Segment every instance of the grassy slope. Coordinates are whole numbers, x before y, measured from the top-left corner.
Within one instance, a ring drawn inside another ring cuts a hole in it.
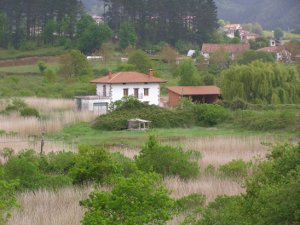
[[[17,75],[18,74],[37,73],[39,73],[39,70],[37,65],[24,65],[26,66],[22,66],[4,67],[0,67],[0,73],[4,73],[15,74]],[[58,71],[60,64],[47,64],[47,68],[52,70],[53,71]]]
[[[63,47],[51,47],[47,48],[41,48],[34,50],[23,51],[19,50],[11,49],[0,49],[0,60],[9,59],[14,59],[27,57],[40,56],[54,56],[63,54],[66,50],[65,51]]]

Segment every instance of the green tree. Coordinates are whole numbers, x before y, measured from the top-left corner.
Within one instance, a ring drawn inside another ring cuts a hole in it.
[[[8,27],[9,29],[7,17],[4,14],[0,13],[0,47],[4,48],[7,47],[9,40],[9,32]]]
[[[247,65],[234,65],[225,70],[221,74],[221,85],[223,97],[228,100],[232,100],[235,98],[240,98],[251,103],[279,103],[283,104],[294,103],[299,103],[300,99],[300,93],[299,76],[295,68],[281,64],[266,63],[258,61],[255,61]]]
[[[4,225],[7,221],[10,215],[10,211],[13,207],[17,206],[16,195],[16,188],[18,184],[16,181],[8,181],[4,180],[3,176],[3,172],[2,165],[0,165],[0,200],[1,198],[0,205],[0,225]]]
[[[54,42],[55,36],[54,34],[57,28],[57,23],[53,20],[49,20],[46,24],[44,28],[43,27],[43,32],[42,34],[44,42],[44,43],[49,44],[53,44]]]
[[[191,156],[190,152],[185,152],[180,148],[173,147],[169,146],[164,146],[160,145],[154,135],[150,135],[149,139],[145,145],[142,149],[140,153],[135,159],[137,165],[140,170],[147,172],[155,172],[160,174],[164,176],[173,176],[177,175],[184,179],[193,178],[199,176],[199,168],[196,161],[190,160]]]
[[[177,67],[174,75],[177,77],[179,77],[179,81],[178,84],[182,86],[196,86],[200,84],[200,77],[198,73],[197,69],[192,60],[183,60],[185,61],[181,62],[179,66]]]
[[[83,15],[77,23],[76,26],[76,35],[77,37],[81,37],[86,30],[90,25],[94,25],[96,24],[94,20],[91,16],[87,15]]]
[[[163,185],[162,180],[156,173],[149,173],[137,172],[126,178],[121,178],[116,181],[116,183],[111,192],[93,192],[87,200],[81,201],[81,205],[87,210],[82,221],[82,225],[119,225],[121,224],[126,225],[143,224],[162,225],[172,218],[172,211],[174,204],[174,200],[169,197],[167,189]]]
[[[284,32],[281,30],[283,29],[277,28],[274,30],[274,38],[276,39],[280,39],[284,36]]]
[[[84,75],[89,76],[92,72],[91,67],[86,58],[80,51],[76,50],[71,50],[70,52],[62,56],[61,55],[60,61],[61,65],[62,65],[59,71],[59,72],[62,76],[69,77],[80,76]]]
[[[44,73],[47,69],[47,64],[43,61],[39,61],[38,63],[38,67],[41,74],[45,74]]]
[[[145,73],[152,67],[151,64],[150,57],[149,59],[148,55],[141,50],[137,50],[132,52],[129,57],[128,63],[135,66],[138,71]]]
[[[112,34],[112,30],[110,28],[107,24],[99,24],[101,25],[94,24],[90,24],[86,29],[82,34],[82,35],[78,37],[78,47],[82,52],[87,53],[91,53],[96,50],[100,48],[103,43],[111,38]]]
[[[250,47],[251,49],[255,50],[261,48],[268,47],[269,45],[269,41],[271,41],[267,38],[263,37],[258,37],[254,40],[256,41],[251,40],[249,41]]]
[[[120,27],[119,32],[120,45],[121,49],[126,49],[129,45],[134,46],[136,45],[137,37],[134,26],[131,23],[127,22],[123,22]]]
[[[248,64],[254,61],[259,60],[264,62],[268,62],[273,63],[276,61],[275,56],[273,53],[266,52],[260,51],[249,50],[249,51],[244,52],[242,56],[238,61],[239,64]]]

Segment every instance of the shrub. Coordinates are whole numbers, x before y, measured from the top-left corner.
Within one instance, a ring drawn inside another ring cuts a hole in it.
[[[137,171],[138,170],[136,165],[134,161],[126,157],[120,153],[113,153],[112,155],[111,153],[112,159],[116,164],[117,172],[118,170],[117,174],[123,176],[123,177],[127,177],[131,174]]]
[[[21,116],[26,117],[35,117],[39,118],[40,116],[38,110],[34,108],[30,107],[26,107],[20,110],[20,112]]]
[[[190,160],[191,153],[185,152],[180,148],[173,147],[169,146],[161,146],[158,142],[155,136],[150,135],[149,139],[145,145],[142,149],[140,153],[135,159],[137,165],[140,170],[148,172],[156,172],[165,176],[173,176],[177,175],[180,177],[185,179],[198,177],[199,173],[199,168],[197,162]]]
[[[212,104],[197,104],[199,105],[195,105],[194,109],[196,116],[196,120],[199,125],[215,125],[224,121],[229,117],[229,112],[224,108],[218,105]]]
[[[172,110],[166,109],[153,105],[148,105],[141,102],[133,98],[127,98],[123,100],[115,102],[116,103],[110,107],[116,109],[111,113],[98,117],[96,121],[94,122],[93,127],[97,129],[106,130],[122,130],[127,128],[127,120],[134,118],[140,118],[152,121],[151,126],[157,128],[162,127],[166,128],[175,127],[188,127],[194,125],[194,115],[192,110],[185,110],[181,109],[177,110]]]
[[[205,195],[197,193],[194,193],[176,200],[175,206],[178,213],[183,213],[190,212],[196,209],[197,208],[204,206],[205,202]]]
[[[56,153],[52,152],[47,155],[43,156],[42,160],[41,158],[40,168],[43,172],[47,173],[58,174],[67,174],[72,167],[73,167],[75,163],[75,159],[76,155],[74,153],[70,152],[58,152]]]
[[[228,163],[220,166],[219,168],[219,172],[223,175],[231,177],[238,177],[236,178],[245,177],[247,174],[247,163],[242,160],[233,160]]]
[[[299,120],[299,116],[296,114],[294,110],[279,110],[257,111],[244,110],[244,111],[238,110],[234,115],[235,120],[234,120],[236,124],[244,128],[250,129],[253,130],[267,130],[290,129],[296,128],[294,129],[299,129],[299,127],[297,127],[297,123],[294,122]]]
[[[10,156],[7,162],[3,165],[4,177],[7,180],[19,180],[19,184],[18,189],[22,190],[27,189],[34,190],[32,189],[47,188],[54,189],[71,184],[71,179],[66,176],[61,175],[45,174],[38,168],[40,168],[41,158],[32,150],[27,150],[21,152],[16,155]]]
[[[87,200],[81,201],[81,205],[86,208],[86,212],[82,221],[82,225],[96,225],[101,224],[105,225],[134,224],[155,224],[160,225],[164,224],[171,219],[172,212],[174,205],[174,200],[169,197],[167,189],[163,185],[162,179],[158,175],[153,173],[148,174],[146,173],[138,172],[133,174],[128,178],[119,178],[111,192],[93,192]]]
[[[81,184],[85,182],[91,181],[95,181],[101,183],[105,182],[107,178],[117,172],[116,164],[114,163],[110,154],[107,150],[101,147],[91,146],[86,145],[84,146],[80,146],[78,155],[76,155],[75,162],[74,166],[70,169],[69,176],[73,179],[73,183]]]

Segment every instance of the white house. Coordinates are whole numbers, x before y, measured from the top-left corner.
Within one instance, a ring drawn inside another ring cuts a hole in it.
[[[107,76],[101,77],[89,82],[96,84],[96,96],[77,96],[76,99],[77,110],[86,110],[95,112],[97,114],[103,114],[107,113],[109,104],[118,100],[120,100],[124,97],[129,96],[133,96],[142,102],[149,104],[160,105],[160,83],[165,83],[166,81],[153,76],[153,72],[150,68],[148,74],[146,74],[135,72],[119,72],[112,74],[110,71]]]

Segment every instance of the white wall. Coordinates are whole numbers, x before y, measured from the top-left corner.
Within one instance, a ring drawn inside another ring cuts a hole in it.
[[[123,98],[123,89],[128,89],[128,96],[134,96],[134,89],[137,88],[139,89],[139,96],[138,100],[142,102],[149,102],[149,104],[159,105],[160,103],[160,87],[159,83],[138,83],[134,84],[110,84],[112,85],[107,84],[106,86],[107,90],[106,91],[107,95],[111,96],[111,101],[114,102]],[[103,96],[103,84],[97,84],[97,95],[102,96]],[[148,88],[149,90],[149,96],[144,96],[144,88]]]

